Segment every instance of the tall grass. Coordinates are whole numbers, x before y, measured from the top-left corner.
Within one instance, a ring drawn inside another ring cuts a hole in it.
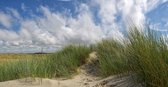
[[[103,76],[107,76],[115,74],[124,74],[128,72],[129,74],[132,73],[136,80],[144,86],[147,87],[168,87],[168,49],[165,40],[159,36],[157,32],[154,32],[148,29],[144,31],[139,31],[139,29],[135,27],[134,27],[126,34],[128,34],[127,38],[128,40],[124,45],[119,42],[112,39],[110,40],[104,40],[93,47],[96,51],[98,55],[99,60],[100,74]]]
[[[91,51],[89,47],[83,46],[78,45],[78,46],[71,45],[64,48],[64,49],[54,54],[48,58],[44,64],[47,69],[46,71],[47,75],[47,77],[65,77],[70,76],[75,73],[77,72],[77,68],[83,64],[84,64],[86,59]]]
[[[85,62],[85,57],[86,59],[90,52],[90,48],[85,46],[75,45],[69,45],[71,46],[67,46],[62,50],[51,55],[46,56],[42,55],[38,55],[38,59],[37,56],[35,56],[31,58],[27,58],[16,60],[7,61],[3,62],[0,63],[0,81],[5,81],[9,80],[22,78],[29,77],[40,77],[47,78],[64,77],[68,77],[77,72],[76,69]],[[42,58],[39,58],[40,57]]]
[[[0,81],[3,81],[17,79],[27,77],[33,76],[33,73],[36,65],[42,62],[43,61],[37,62],[37,60],[42,60],[42,58],[39,58],[35,59],[37,56],[38,55],[34,55],[34,59],[33,56],[32,55],[30,59],[30,56],[25,55],[23,59],[19,58],[21,59],[12,59],[4,61],[0,63]],[[23,55],[22,56],[23,58]]]
[[[96,43],[95,50],[97,52],[99,60],[99,65],[98,65],[100,68],[100,74],[103,76],[107,76],[117,74],[124,73],[128,71],[127,59],[125,57],[125,53],[124,55],[125,50],[125,46],[118,41],[111,39],[107,39],[109,40],[103,40],[97,44]]]
[[[151,31],[150,30],[144,33],[142,33],[135,28],[134,30],[130,31],[128,37],[130,41],[130,43],[131,44],[127,45],[127,56],[129,59],[129,63],[131,71],[137,75],[137,80],[144,84],[144,86],[149,87],[168,87],[168,82],[167,84],[168,78],[168,51],[167,46],[163,39],[158,37],[157,33],[155,33]]]

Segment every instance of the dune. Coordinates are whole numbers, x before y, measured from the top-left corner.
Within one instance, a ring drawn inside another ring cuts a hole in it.
[[[141,84],[139,84],[135,83],[131,77],[132,76],[121,76],[115,75],[117,76],[111,76],[103,79],[97,76],[96,77],[97,72],[96,70],[97,68],[95,64],[99,61],[98,60],[96,57],[96,52],[92,52],[89,56],[90,57],[86,60],[86,64],[85,64],[78,69],[78,74],[69,79],[60,79],[62,78],[57,79],[39,78],[34,78],[30,77],[21,79],[14,80],[2,82],[0,82],[0,87],[142,87]]]

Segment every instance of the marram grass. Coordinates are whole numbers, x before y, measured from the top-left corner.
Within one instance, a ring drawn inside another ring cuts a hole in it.
[[[76,73],[76,69],[83,64],[84,64],[85,60],[85,58],[87,58],[90,52],[90,48],[85,46],[79,45],[69,45],[71,46],[67,46],[60,51],[50,55],[44,56],[45,55],[32,56],[32,58],[27,58],[16,60],[11,60],[3,62],[0,63],[0,81],[4,81],[16,79],[30,77],[38,77],[47,78],[64,77],[69,77],[73,74]]]
[[[168,49],[167,45],[165,41],[162,37],[160,37],[158,33],[147,29],[147,31],[141,32],[143,31],[139,31],[139,29],[135,27],[135,28],[130,30],[127,34],[128,41],[123,44],[120,42],[113,40],[114,39],[103,40],[94,46],[91,47],[97,52],[99,60],[99,64],[98,65],[100,69],[100,75],[104,76],[108,76],[116,74],[120,75],[124,74],[124,75],[128,74],[132,74],[134,79],[140,83],[145,87],[168,87]]]
[[[112,39],[107,39],[109,40],[103,40],[97,44],[95,46],[95,50],[97,53],[97,55],[99,59],[99,65],[98,65],[100,69],[100,71],[99,69],[101,75],[103,76],[107,76],[117,74],[126,73],[128,71],[127,58],[126,60],[124,52],[125,50],[125,46],[119,42]]]
[[[129,64],[131,71],[137,75],[137,80],[142,83],[147,87],[168,87],[168,51],[167,46],[163,39],[158,36],[157,33],[155,33],[151,31],[150,30],[145,33],[142,33],[140,32],[136,29],[133,30],[135,31],[130,31],[128,36],[130,43],[131,44],[127,45],[127,56],[129,60]]]

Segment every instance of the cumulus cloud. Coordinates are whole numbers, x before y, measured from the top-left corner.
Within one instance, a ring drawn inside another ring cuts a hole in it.
[[[19,21],[20,27],[19,31],[14,31],[6,29],[0,29],[0,45],[2,45],[12,49],[15,47],[24,48],[30,51],[30,50],[35,51],[31,49],[35,47],[38,49],[41,47],[45,47],[50,48],[49,46],[57,48],[58,47],[73,43],[82,44],[90,44],[100,40],[103,38],[113,38],[119,40],[123,39],[124,37],[119,26],[123,26],[127,27],[128,18],[132,18],[134,21],[135,25],[139,25],[145,23],[146,18],[145,15],[148,12],[157,7],[157,5],[164,2],[165,0],[161,1],[157,0],[153,1],[154,0],[92,0],[92,3],[81,3],[77,8],[78,15],[77,13],[76,17],[67,16],[62,13],[50,11],[51,10],[47,7],[42,6],[38,9],[40,9],[43,16],[41,17],[34,17],[34,19],[25,19],[21,17],[19,13],[15,9],[11,9],[9,10],[11,14],[0,12],[0,23],[6,28],[10,28],[12,24],[11,20],[15,18]],[[97,8],[98,12],[97,12],[100,22],[98,23],[95,22],[95,16],[92,10],[94,9],[93,4],[98,7]],[[24,4],[23,3],[22,7],[23,11],[25,8]],[[118,16],[119,16],[121,20],[117,21],[118,20]]]
[[[96,3],[96,7],[97,5],[99,9],[98,14],[99,17],[101,22],[101,28],[106,36],[107,37],[111,37],[116,39],[120,39],[124,38],[124,37],[121,31],[121,28],[127,28],[130,26],[128,26],[129,24],[128,23],[132,22],[137,26],[141,26],[146,23],[145,22],[146,18],[145,19],[145,14],[150,11],[150,10],[158,5],[158,2],[152,3],[153,1],[154,0],[94,0],[93,3]],[[150,7],[151,4],[154,6],[152,7]],[[121,20],[118,19],[119,16]],[[149,10],[148,7],[149,7],[151,8]],[[120,26],[124,26],[125,27],[120,27]],[[119,22],[116,21],[120,20],[119,21]],[[130,21],[131,20],[133,21]]]
[[[87,6],[85,5],[81,5],[82,12],[75,18],[69,17],[70,18],[65,17],[58,13],[52,13],[49,9],[45,7],[41,7],[42,13],[43,11],[44,17],[42,18],[38,18],[35,20],[28,20],[21,22],[21,29],[19,33],[20,33],[20,37],[25,40],[31,40],[35,43],[33,44],[43,44],[47,45],[52,44],[60,44],[64,45],[70,43],[78,43],[82,44],[83,43],[87,44],[92,43],[99,39],[100,39],[103,34],[100,32],[102,32],[99,26],[95,25],[95,23],[93,22],[91,14],[89,14],[89,10]]]

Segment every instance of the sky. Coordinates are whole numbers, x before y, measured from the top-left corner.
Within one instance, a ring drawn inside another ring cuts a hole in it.
[[[34,52],[38,52],[42,49],[47,52],[51,52],[57,50],[66,45],[71,44],[86,44],[86,45],[98,42],[102,39],[107,38],[113,38],[117,40],[121,40],[125,38],[124,34],[129,28],[128,24],[132,22],[137,26],[149,25],[152,29],[158,32],[162,32],[167,39],[168,35],[167,36],[168,29],[168,0],[0,0],[0,53]]]

